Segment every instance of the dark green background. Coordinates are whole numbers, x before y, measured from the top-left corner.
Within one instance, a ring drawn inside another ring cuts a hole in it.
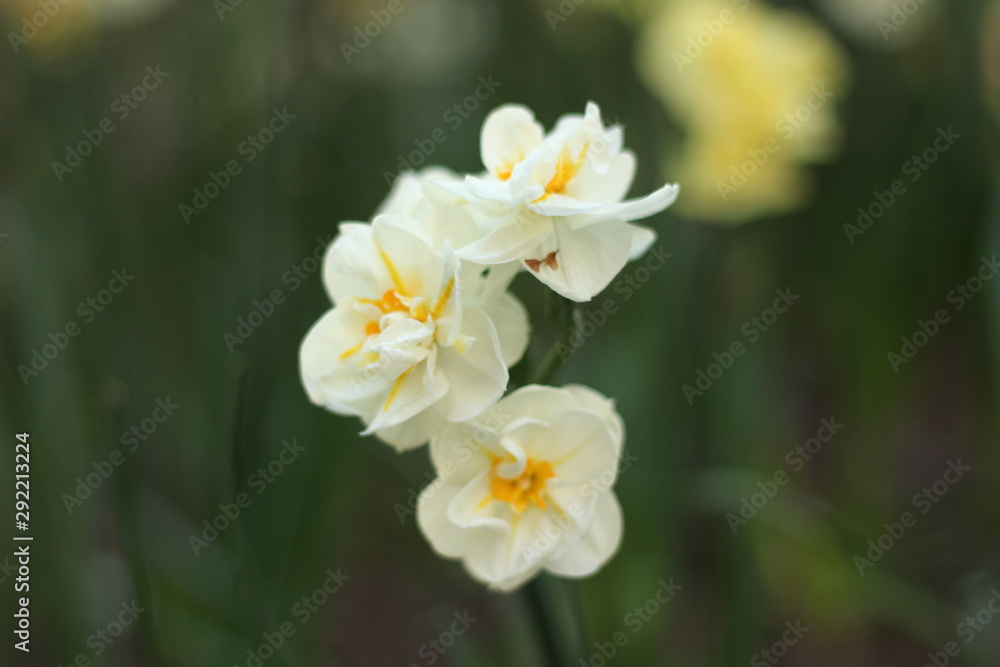
[[[329,304],[316,273],[294,290],[282,278],[345,220],[367,220],[387,192],[384,175],[439,127],[447,133],[429,161],[477,172],[479,127],[489,109],[508,101],[530,105],[546,127],[591,99],[626,126],[626,144],[639,155],[636,195],[660,185],[659,164],[682,136],[632,67],[635,27],[588,3],[552,32],[544,14],[558,3],[523,0],[413,3],[348,65],[338,45],[383,2],[245,2],[220,20],[211,3],[181,1],[129,25],[86,24],[65,41],[0,54],[0,347],[3,522],[12,535],[13,434],[28,430],[32,445],[32,654],[16,656],[3,629],[5,665],[68,665],[133,597],[147,609],[95,665],[234,666],[284,621],[294,621],[297,634],[267,665],[427,665],[419,650],[465,609],[478,619],[437,664],[500,667],[543,664],[536,621],[523,594],[492,594],[431,551],[411,518],[397,513],[427,481],[431,465],[424,450],[402,455],[357,435],[361,424],[309,405],[297,375],[297,345]],[[651,219],[671,260],[628,300],[610,290],[619,308],[570,360],[558,382],[581,381],[618,400],[635,462],[616,485],[627,522],[622,550],[599,574],[581,583],[543,582],[556,597],[580,593],[588,620],[590,648],[621,630],[630,638],[613,665],[746,665],[797,619],[812,629],[782,660],[782,665],[923,665],[927,651],[941,651],[965,616],[979,611],[998,584],[998,409],[1000,281],[992,281],[896,374],[885,356],[946,303],[946,295],[999,249],[996,145],[997,93],[982,84],[1000,65],[988,57],[984,1],[949,1],[925,35],[899,54],[871,50],[830,27],[850,56],[853,84],[840,107],[846,139],[836,160],[812,171],[819,186],[807,209],[730,230],[697,224],[670,211]],[[952,127],[962,138],[853,245],[841,228],[902,174],[902,163],[929,146],[941,127]],[[851,561],[958,458],[973,469],[861,578]],[[832,415],[844,428],[735,536],[724,518],[767,478]],[[167,396],[180,406],[83,505],[68,514],[62,498]],[[801,298],[691,406],[680,389],[704,370],[785,287]],[[177,211],[271,118],[283,106],[297,117],[188,225]],[[254,503],[197,558],[187,539],[244,490]],[[536,331],[527,363],[537,365],[550,343],[541,284],[521,275],[514,288],[530,307]],[[16,370],[71,319],[81,324],[80,334],[26,386]],[[60,183],[50,165],[109,115],[117,128]],[[276,288],[287,299],[231,354],[222,337]],[[300,626],[290,610],[338,568],[351,578],[307,624]],[[111,114],[110,103],[142,80],[147,64],[170,74],[124,121]],[[136,279],[88,324],[76,310],[122,266]],[[625,617],[671,576],[684,589],[635,634]],[[259,496],[247,477],[276,457],[286,438],[307,449]],[[1000,649],[1000,619],[967,644],[956,664],[989,667]],[[443,116],[490,74],[501,87],[455,129]],[[32,3],[7,3],[3,31],[16,30]],[[12,580],[2,583],[4,629],[12,623]]]

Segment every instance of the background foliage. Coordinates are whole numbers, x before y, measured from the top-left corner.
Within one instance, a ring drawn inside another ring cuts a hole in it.
[[[15,665],[69,665],[133,597],[147,611],[94,665],[237,665],[285,620],[298,630],[268,665],[430,665],[420,648],[449,628],[454,611],[478,618],[437,664],[483,666],[543,665],[537,626],[525,596],[491,594],[431,551],[405,510],[431,473],[425,450],[401,455],[358,436],[359,423],[310,406],[297,378],[297,344],[328,303],[315,272],[296,283],[287,274],[334,234],[339,220],[367,220],[387,191],[386,177],[440,127],[446,138],[426,161],[477,172],[478,130],[488,110],[504,102],[526,103],[546,126],[592,99],[622,124],[641,165],[633,192],[646,193],[668,178],[658,168],[682,134],[634,70],[635,7],[583,2],[552,30],[546,11],[560,11],[554,0],[403,0],[403,11],[347,63],[341,48],[386,2],[242,3],[222,12],[210,3],[70,0],[29,44],[0,58],[0,276],[1,434],[30,431],[33,447],[33,652],[27,657],[4,648]],[[623,630],[629,638],[614,660],[623,665],[739,665],[780,639],[786,622],[799,620],[811,629],[780,661],[785,665],[920,665],[956,637],[956,625],[985,606],[998,582],[998,409],[1000,281],[992,281],[896,373],[887,360],[980,264],[999,250],[996,125],[1000,88],[997,3],[964,0],[944,3],[910,46],[891,52],[856,40],[811,2],[796,2],[827,25],[849,56],[852,86],[838,110],[845,129],[838,158],[812,170],[818,186],[804,210],[732,229],[702,225],[670,210],[651,221],[671,259],[629,298],[609,288],[617,310],[569,360],[559,382],[582,381],[619,400],[634,461],[617,484],[627,523],[622,551],[598,575],[577,585],[589,625],[588,651]],[[843,229],[947,126],[962,136],[864,235],[849,243]],[[735,536],[726,518],[767,479],[831,416],[845,427]],[[958,458],[973,469],[861,577],[853,560]],[[691,405],[681,390],[713,362],[785,287],[801,298]],[[181,406],[81,505],[68,512],[63,497],[122,445],[121,436],[167,398]],[[523,275],[515,284],[537,327],[528,364],[538,364],[551,343],[541,287]],[[26,387],[17,369],[72,319],[82,330]],[[188,541],[242,491],[253,504],[196,557]],[[178,209],[234,158],[243,170],[187,225]],[[51,166],[107,116],[116,126],[73,171],[57,179]],[[965,643],[955,665],[993,666],[1000,646],[1000,622]],[[76,309],[123,267],[136,279],[89,323]],[[303,625],[291,609],[338,568],[351,578]],[[232,353],[223,337],[276,289],[286,298]],[[285,107],[296,118],[249,164],[238,146]],[[258,496],[247,478],[276,457],[287,439],[307,448]],[[684,589],[636,632],[626,616],[672,577]],[[123,120],[110,106],[157,65],[170,74]],[[456,125],[454,108],[480,87],[481,76],[501,85]],[[8,0],[2,8],[5,35],[39,7],[29,0]],[[12,453],[0,459],[5,525],[11,525]],[[0,616],[13,612],[8,578]],[[575,589],[547,581],[557,599]]]

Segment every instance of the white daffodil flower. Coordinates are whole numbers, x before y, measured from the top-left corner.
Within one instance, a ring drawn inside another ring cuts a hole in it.
[[[611,488],[615,481],[624,434],[623,424],[611,401],[583,385],[556,388],[534,385],[516,390],[478,418],[462,424],[447,424],[431,441],[430,450],[438,478],[423,491],[418,502],[418,525],[435,550],[444,557],[461,559],[472,576],[498,590],[513,590],[543,570],[556,575],[578,578],[593,574],[616,552],[622,537],[622,511]]]
[[[481,264],[518,262],[555,291],[575,301],[587,301],[607,286],[629,259],[641,255],[656,238],[652,230],[629,223],[656,214],[671,205],[679,194],[677,185],[666,185],[644,198],[624,200],[634,178],[636,163],[633,152],[622,149],[623,131],[619,126],[605,127],[597,104],[588,103],[585,115],[565,115],[547,137],[529,109],[516,105],[501,106],[490,114],[482,127],[481,150],[486,174],[467,177],[461,185],[450,179],[441,180],[440,187],[468,200],[483,237],[458,249],[462,257]]]
[[[367,426],[364,435],[373,433],[402,451],[425,443],[447,420],[464,421],[477,415],[499,398],[507,388],[508,368],[522,356],[528,341],[528,317],[521,303],[504,291],[511,275],[462,262],[448,247],[437,251],[419,223],[395,215],[380,215],[370,224],[344,223],[323,264],[324,284],[335,307],[323,316],[306,335],[300,350],[301,378],[311,400],[335,413],[359,416]]]

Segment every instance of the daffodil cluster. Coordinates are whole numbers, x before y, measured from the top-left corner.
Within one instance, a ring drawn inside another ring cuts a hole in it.
[[[635,156],[623,147],[622,128],[604,125],[597,105],[589,103],[584,115],[566,115],[547,134],[528,108],[508,104],[487,117],[480,136],[484,173],[461,176],[438,166],[399,177],[371,222],[345,222],[324,258],[323,281],[333,306],[307,333],[300,350],[300,375],[311,401],[335,413],[360,417],[369,433],[403,451],[428,443],[438,478],[420,496],[417,522],[437,553],[462,560],[472,576],[498,589],[512,590],[542,570],[569,577],[589,576],[616,551],[622,532],[621,511],[612,491],[625,433],[612,401],[585,387],[524,386],[508,395],[509,368],[522,358],[530,338],[527,310],[507,289],[517,272],[528,273],[565,298],[586,302],[608,285],[629,259],[642,255],[656,238],[652,230],[632,223],[666,209],[677,197],[678,187],[669,184],[642,198],[625,200],[635,172]]]

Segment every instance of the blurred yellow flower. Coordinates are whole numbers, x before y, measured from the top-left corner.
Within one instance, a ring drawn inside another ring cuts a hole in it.
[[[675,0],[656,16],[640,39],[638,55],[640,74],[686,132],[686,144],[667,162],[666,171],[686,189],[681,211],[713,222],[740,223],[761,216],[789,211],[802,205],[809,191],[809,181],[801,165],[829,160],[837,147],[840,131],[833,106],[845,87],[847,68],[845,56],[824,29],[812,19],[799,11],[774,9],[757,0]]]

